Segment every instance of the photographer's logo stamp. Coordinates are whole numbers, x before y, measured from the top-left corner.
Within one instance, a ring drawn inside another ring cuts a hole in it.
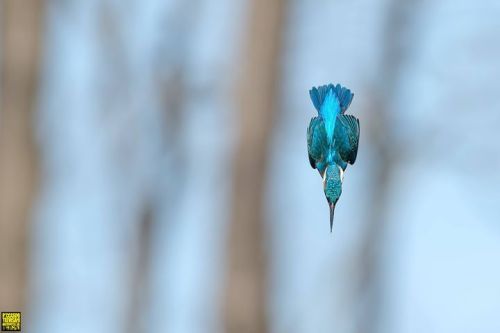
[[[20,331],[21,329],[21,312],[1,312],[1,331]]]

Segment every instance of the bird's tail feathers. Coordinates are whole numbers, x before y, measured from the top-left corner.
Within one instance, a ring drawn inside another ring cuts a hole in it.
[[[330,84],[325,85],[318,87],[314,87],[309,91],[311,99],[314,105],[318,112],[319,112],[322,104],[330,89],[334,91],[333,92],[337,97],[339,101],[342,115],[347,109],[351,103],[354,95],[349,89],[344,87],[339,84],[336,85]]]

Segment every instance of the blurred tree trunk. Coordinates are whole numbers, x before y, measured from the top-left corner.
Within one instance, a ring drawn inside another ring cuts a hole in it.
[[[239,131],[240,135],[234,159],[234,171],[231,220],[229,235],[227,283],[225,294],[225,332],[251,333],[250,332],[267,332],[266,268],[263,208],[268,149],[276,106],[277,95],[276,86],[279,70],[279,60],[285,2],[281,0],[272,1],[256,0],[250,2],[250,11],[246,49],[242,60],[243,70],[238,92],[239,96]]]
[[[388,3],[382,46],[381,63],[378,67],[380,71],[376,78],[383,78],[385,84],[381,85],[379,81],[374,82],[374,88],[371,106],[371,111],[366,113],[373,116],[365,123],[369,124],[368,133],[376,159],[371,168],[372,173],[371,198],[368,209],[369,214],[367,227],[363,235],[360,252],[360,281],[358,291],[361,295],[360,299],[364,299],[357,331],[361,333],[372,332],[380,332],[382,311],[386,302],[386,295],[383,272],[385,255],[383,246],[386,238],[387,224],[387,210],[389,205],[392,176],[400,161],[404,158],[404,150],[393,130],[395,124],[391,115],[391,109],[394,97],[398,92],[398,84],[401,73],[406,60],[411,53],[411,48],[415,43],[415,35],[419,30],[413,26],[413,21],[418,12],[419,0],[395,0]]]
[[[1,81],[0,137],[0,305],[0,309],[13,311],[22,310],[25,302],[27,278],[29,223],[35,188],[36,154],[32,122],[35,105],[38,70],[42,1],[34,0],[6,0],[1,3],[2,7],[0,13],[1,17],[2,47]]]

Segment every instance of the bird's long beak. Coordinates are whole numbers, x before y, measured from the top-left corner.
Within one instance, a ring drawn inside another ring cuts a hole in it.
[[[331,203],[330,205],[329,203],[330,213],[330,227],[332,233],[333,223],[334,213],[335,207],[335,203]]]

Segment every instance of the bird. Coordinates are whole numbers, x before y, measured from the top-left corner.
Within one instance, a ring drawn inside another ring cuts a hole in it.
[[[312,168],[317,170],[322,178],[324,192],[330,211],[330,232],[332,232],[335,207],[341,195],[344,174],[348,164],[354,165],[357,156],[360,132],[359,119],[352,115],[345,114],[351,103],[354,95],[350,90],[338,84],[330,84],[312,88],[309,92],[311,100],[318,114],[311,119],[307,131],[307,144],[309,161]]]

